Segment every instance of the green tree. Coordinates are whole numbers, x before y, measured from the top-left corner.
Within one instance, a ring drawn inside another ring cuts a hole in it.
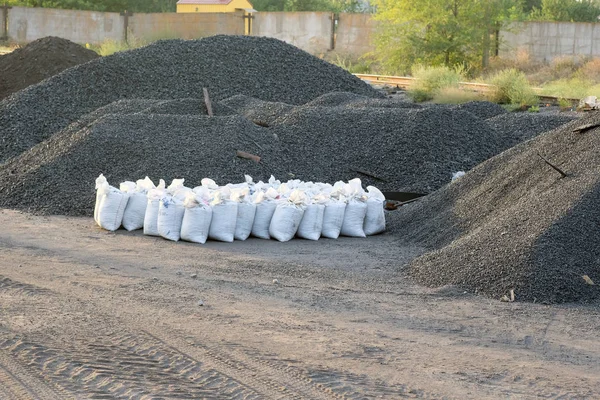
[[[533,9],[530,16],[531,20],[556,21],[591,22],[596,22],[600,13],[600,2],[596,0],[541,0],[541,4]]]
[[[407,73],[413,64],[444,65],[450,67],[461,65],[471,68],[478,67],[484,58],[484,66],[490,47],[490,34],[505,22],[521,12],[521,2],[513,0],[431,0],[416,2],[412,0],[374,0],[377,9],[376,18],[381,22],[376,41],[377,50],[381,63],[391,72]]]

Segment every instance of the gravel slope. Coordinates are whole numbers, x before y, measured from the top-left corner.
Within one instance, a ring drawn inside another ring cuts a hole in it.
[[[498,298],[514,290],[517,300],[551,303],[592,300],[600,297],[600,268],[597,261],[600,257],[600,215],[598,206],[600,199],[600,128],[580,134],[573,133],[572,128],[589,123],[600,123],[600,113],[595,113],[515,147],[481,164],[454,183],[450,184],[418,203],[390,215],[390,227],[400,238],[435,250],[412,262],[411,274],[421,283],[431,286],[457,284],[475,292]],[[564,179],[540,159],[538,153],[544,156],[568,174]],[[587,284],[584,275],[588,276],[596,285]]]

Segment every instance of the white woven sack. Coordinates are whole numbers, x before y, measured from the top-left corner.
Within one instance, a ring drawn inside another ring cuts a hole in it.
[[[344,236],[357,237],[366,237],[363,227],[367,209],[367,204],[361,201],[351,200],[347,204],[343,222],[340,234]]]
[[[158,229],[158,223],[159,205],[160,201],[165,195],[165,181],[160,178],[159,184],[156,188],[149,190],[147,196],[147,205],[144,220],[143,231],[144,235],[156,236],[160,236]]]
[[[323,226],[323,222],[325,209],[325,205],[319,204],[310,204],[304,211],[303,217],[298,228],[297,236],[304,239],[313,240],[317,240],[320,238]]]
[[[109,187],[106,189],[101,189],[102,192],[101,199],[98,211],[98,224],[104,229],[111,231],[115,231],[120,227],[129,196],[128,195],[113,187]]]
[[[209,206],[203,206],[190,207],[186,207],[183,218],[181,228],[181,239],[191,242],[204,244],[207,240],[212,218],[212,208]]]
[[[182,203],[173,198],[166,198],[159,201],[159,206],[157,223],[157,227],[159,235],[166,239],[174,241],[178,241],[180,238],[181,227],[185,209]]]
[[[271,220],[269,230],[269,236],[281,242],[285,242],[291,240],[296,234],[304,213],[304,209],[288,203],[281,204],[278,204]]]
[[[108,185],[106,178],[101,173],[100,176],[96,179],[95,183],[96,183],[95,187],[96,191],[96,199],[94,213],[94,219],[97,224],[99,224],[98,216],[98,212],[102,198],[103,193],[104,193],[101,189],[102,187],[104,191]]]
[[[125,229],[129,231],[140,229],[144,226],[144,222],[147,204],[148,204],[147,196],[145,193],[141,193],[137,192],[130,195],[124,214],[122,224]]]
[[[125,210],[123,218],[122,225],[126,230],[131,231],[141,229],[144,225],[145,214],[148,202],[147,195],[148,190],[154,189],[155,187],[151,180],[147,176],[144,180],[139,180],[135,183],[131,182],[123,182],[120,187],[121,191],[128,193],[130,197]]]
[[[238,204],[236,227],[235,229],[234,238],[237,240],[246,240],[250,235],[253,226],[257,208],[256,204],[244,202]]]
[[[160,236],[158,229],[158,222],[159,206],[160,200],[156,200],[148,199],[147,204],[144,221],[143,230],[144,235],[156,236]]]
[[[235,232],[237,217],[237,211],[238,203],[226,201],[224,203],[218,204],[212,206],[212,219],[209,231],[209,238],[215,240],[226,242],[233,242]]]
[[[263,202],[256,204],[256,211],[252,229],[251,234],[258,238],[266,239],[270,239],[269,230],[270,223],[277,206],[276,201],[263,201]]]
[[[328,238],[335,239],[339,237],[344,219],[346,208],[346,203],[342,202],[331,201],[325,205],[324,215],[323,216],[323,225],[321,233],[321,236]]]
[[[376,188],[372,186],[368,186],[367,189],[368,193],[367,208],[363,228],[365,235],[369,236],[378,234],[384,232],[386,223],[384,209],[385,196]]]

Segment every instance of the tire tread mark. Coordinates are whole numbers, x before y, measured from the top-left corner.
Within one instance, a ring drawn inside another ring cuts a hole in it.
[[[14,398],[21,399],[51,400],[58,399],[67,399],[72,397],[60,389],[53,388],[47,385],[47,383],[32,374],[17,361],[0,351],[0,381],[3,385],[2,389],[7,389],[13,393]],[[15,387],[20,388],[15,393]],[[13,384],[9,384],[12,380]]]

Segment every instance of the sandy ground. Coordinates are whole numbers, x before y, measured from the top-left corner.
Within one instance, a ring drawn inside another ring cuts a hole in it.
[[[430,398],[467,399],[600,398],[600,308],[596,306],[551,306],[502,302],[469,295],[455,288],[428,289],[414,285],[403,275],[401,266],[421,251],[398,243],[392,235],[360,239],[279,242],[254,239],[231,244],[211,242],[206,245],[175,243],[130,232],[106,233],[95,226],[91,218],[41,217],[0,209],[0,399],[203,399],[309,399]]]

